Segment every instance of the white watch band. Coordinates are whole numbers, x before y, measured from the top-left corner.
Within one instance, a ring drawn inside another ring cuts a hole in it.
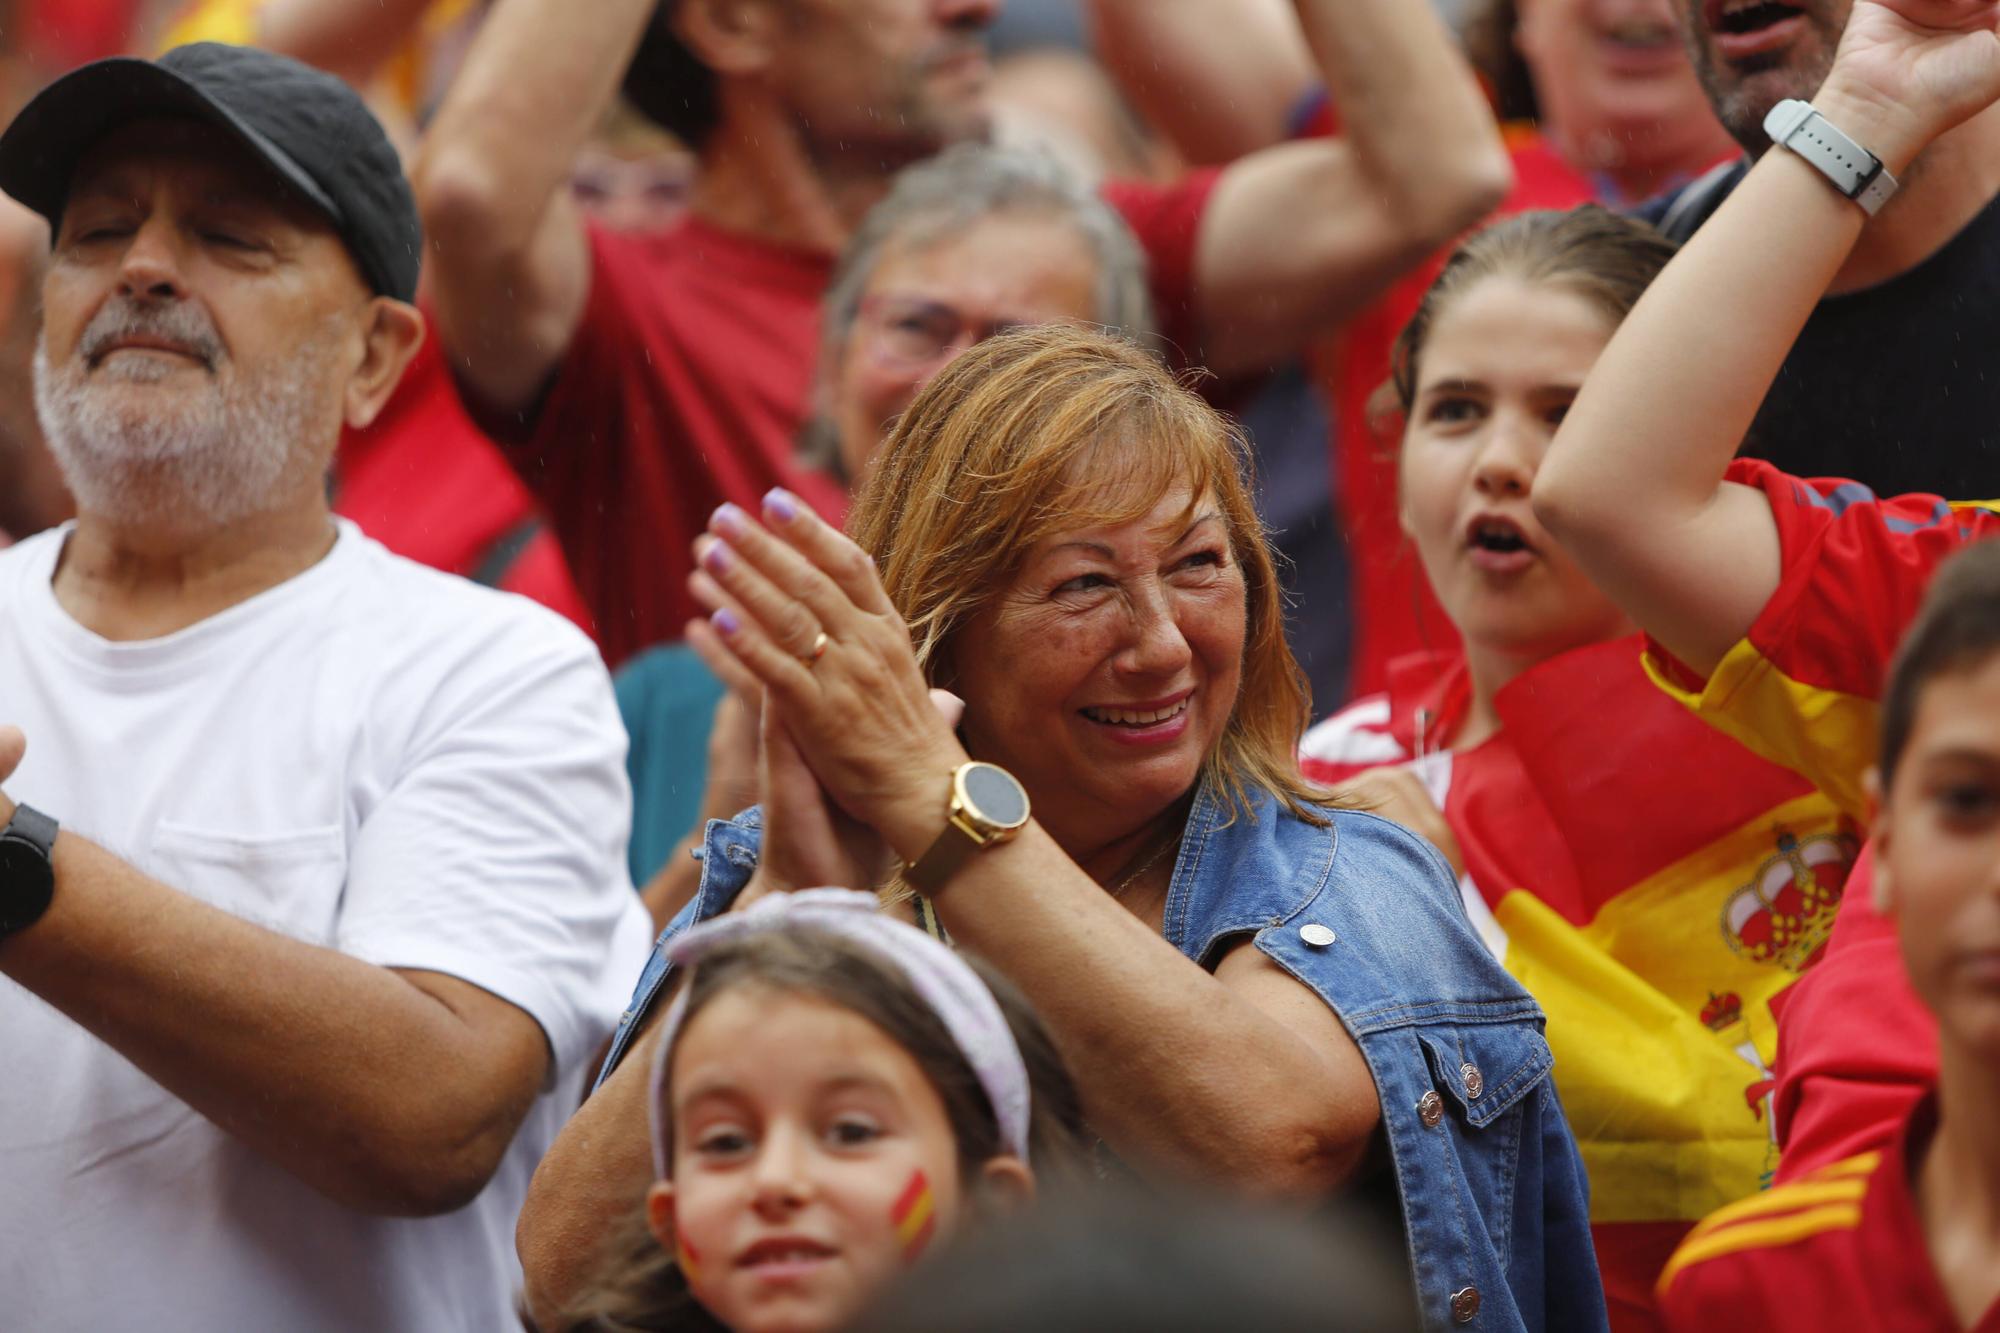
[[[1853,140],[1807,102],[1789,98],[1775,105],[1765,119],[1764,130],[1774,143],[1795,153],[1823,173],[1843,195],[1859,204],[1871,218],[1896,191],[1899,184],[1873,153]]]

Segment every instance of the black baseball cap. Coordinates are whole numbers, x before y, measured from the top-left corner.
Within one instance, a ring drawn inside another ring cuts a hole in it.
[[[421,232],[415,202],[394,147],[360,97],[342,80],[293,59],[259,49],[206,42],[176,47],[155,61],[116,57],[84,65],[51,84],[27,104],[0,137],[0,189],[59,228],[75,167],[92,146],[115,128],[151,117],[186,117],[212,124],[231,134],[333,223],[376,293],[407,301],[414,297],[421,256]]]

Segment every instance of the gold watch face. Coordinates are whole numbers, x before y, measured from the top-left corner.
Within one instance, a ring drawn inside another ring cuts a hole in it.
[[[1018,781],[1004,769],[990,763],[974,762],[961,767],[955,779],[960,803],[968,819],[990,835],[1014,832],[1027,822],[1031,810],[1027,794]]]

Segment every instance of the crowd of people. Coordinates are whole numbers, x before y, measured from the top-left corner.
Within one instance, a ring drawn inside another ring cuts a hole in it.
[[[2000,1330],[2000,1163],[1986,1110],[2000,1093],[2000,540],[2000,148],[2000,0],[709,0],[98,0],[73,8],[16,0],[0,18],[0,686],[0,1328],[480,1331],[1047,1329]]]

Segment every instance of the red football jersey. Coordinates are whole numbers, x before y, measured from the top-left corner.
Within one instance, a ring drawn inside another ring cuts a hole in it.
[[[1662,1275],[1660,1307],[1668,1328],[1679,1333],[1790,1333],[1821,1333],[1834,1328],[1846,1333],[1951,1333],[1961,1327],[1931,1262],[1909,1182],[1914,1162],[1928,1144],[1935,1126],[1935,1105],[1928,1099],[1920,1103],[1885,1149],[1846,1159],[1715,1213],[1691,1232]],[[2000,1302],[1975,1323],[1970,1333],[2000,1333]]]

